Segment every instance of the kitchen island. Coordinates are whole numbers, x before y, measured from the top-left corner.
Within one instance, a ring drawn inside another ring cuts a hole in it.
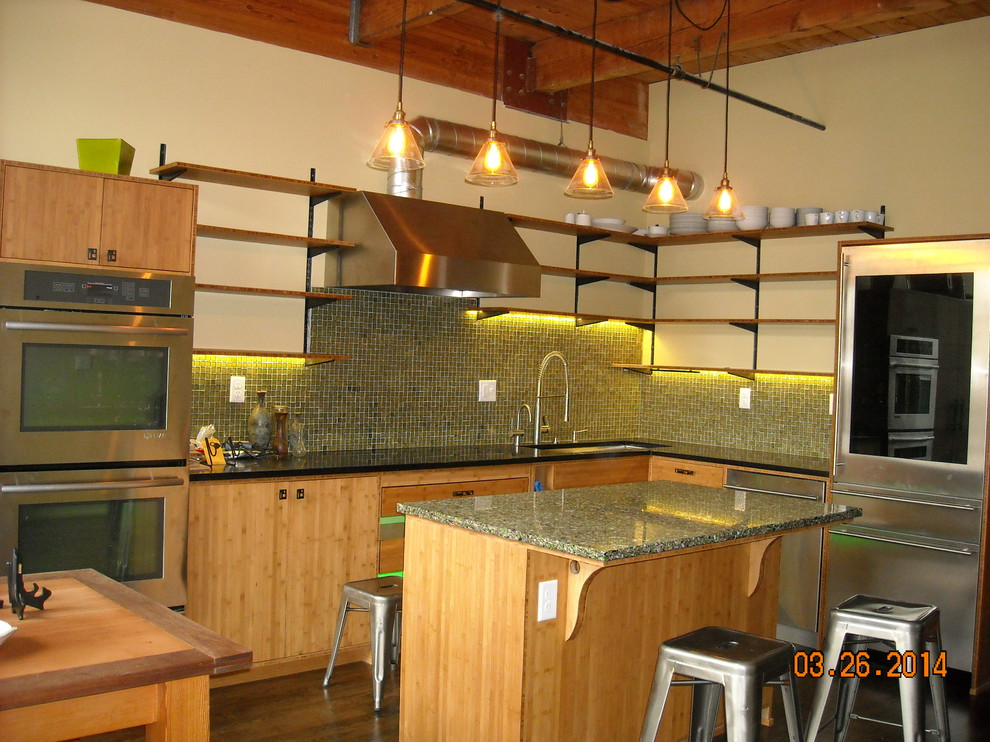
[[[638,738],[660,642],[708,624],[768,635],[775,631],[780,534],[846,521],[861,514],[860,510],[751,492],[737,492],[671,482],[644,482],[500,496],[402,504],[406,525],[400,737],[404,742],[481,739],[491,742],[525,740],[535,742],[611,742]],[[671,740],[685,737],[690,695],[685,688],[672,695],[659,739]],[[556,598],[540,598],[540,583],[556,582]],[[557,614],[553,619],[538,621],[540,610]]]

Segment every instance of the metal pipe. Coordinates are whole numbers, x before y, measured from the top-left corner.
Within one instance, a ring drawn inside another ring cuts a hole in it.
[[[658,70],[678,79],[706,88],[819,130],[824,131],[825,125],[769,103],[729,89],[711,82],[702,77],[690,74],[678,66],[671,67],[663,63],[609,43],[594,39],[578,32],[534,17],[521,12],[502,7],[501,12],[504,16],[547,32],[594,47],[598,49],[629,60],[648,68]],[[466,4],[493,12],[497,9],[496,4],[485,0],[459,0]]]
[[[419,116],[409,122],[417,134],[422,152],[436,152],[474,158],[482,145],[488,138],[489,130],[429,117]],[[577,168],[585,152],[533,140],[502,134],[515,167],[569,178]],[[612,188],[649,193],[659,176],[662,168],[606,157],[600,157]],[[679,187],[687,200],[698,198],[704,190],[704,182],[700,174],[687,170],[674,170]]]
[[[422,199],[423,185],[423,167],[411,170],[403,170],[394,168],[388,171],[386,186],[386,194],[410,198]]]

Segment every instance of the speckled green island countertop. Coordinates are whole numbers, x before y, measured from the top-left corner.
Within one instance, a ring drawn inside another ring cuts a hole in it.
[[[862,515],[860,509],[776,495],[732,491],[664,481],[654,481],[517,494],[403,503],[397,507],[401,513],[593,560],[607,562],[835,523]]]

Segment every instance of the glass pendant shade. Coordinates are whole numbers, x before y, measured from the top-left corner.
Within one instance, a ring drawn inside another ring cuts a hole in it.
[[[724,176],[721,181],[720,185],[716,188],[715,193],[704,215],[705,219],[715,217],[727,217],[741,220],[744,216],[741,205],[730,184],[728,178]]]
[[[505,186],[512,185],[518,182],[519,178],[509,156],[507,146],[500,138],[493,122],[488,138],[480,150],[474,161],[470,170],[465,179],[467,183],[484,186]]]
[[[565,195],[576,198],[599,199],[609,198],[614,195],[613,191],[601,162],[596,153],[593,146],[589,145],[588,149],[565,190]]]
[[[666,162],[660,175],[642,208],[643,211],[655,213],[675,213],[688,211],[688,207],[674,175]]]
[[[405,171],[419,169],[424,167],[425,161],[419,146],[415,138],[412,128],[405,119],[405,114],[400,104],[397,108],[393,117],[386,125],[385,130],[367,163],[371,167],[376,169]]]

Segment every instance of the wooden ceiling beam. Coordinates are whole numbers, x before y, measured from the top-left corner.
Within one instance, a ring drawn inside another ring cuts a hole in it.
[[[361,43],[371,43],[400,36],[402,24],[402,3],[395,0],[360,0],[360,15],[358,27],[358,36]],[[406,23],[407,31],[425,26],[447,17],[452,17],[471,8],[457,0],[408,0],[406,15]]]
[[[889,24],[885,27],[893,32],[897,21],[914,15],[936,12],[958,4],[948,0],[837,0],[813,4],[805,0],[781,0],[772,4],[761,0],[736,0],[732,11],[732,51],[797,41],[805,37],[877,24]],[[537,90],[552,92],[588,84],[590,80],[590,46],[572,40],[553,38],[534,45],[535,68],[534,85]],[[600,24],[598,39],[651,59],[666,61],[667,52],[668,10],[664,8]],[[703,35],[675,12],[672,56],[696,67],[698,39]],[[642,73],[645,68],[633,61],[606,53],[598,53],[597,79],[610,79]],[[717,16],[723,0],[706,0],[705,4],[692,4],[692,13],[697,19],[710,21]],[[725,26],[721,23],[706,34],[705,48],[701,54],[703,60],[711,60]],[[719,52],[719,66],[724,66],[724,56]],[[591,29],[582,29],[589,37]]]

